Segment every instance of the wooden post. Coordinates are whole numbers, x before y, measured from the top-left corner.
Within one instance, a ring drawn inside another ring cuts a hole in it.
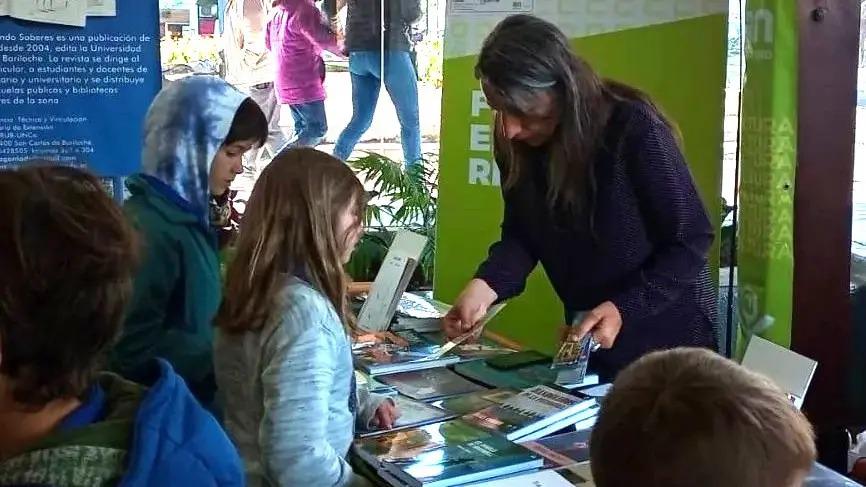
[[[860,8],[859,1],[799,0],[798,165],[796,175],[794,233],[794,279],[792,349],[817,361],[819,365],[804,407],[812,422],[821,427],[838,426],[848,419],[847,403],[852,325],[850,306],[850,262],[855,113],[856,99]]]

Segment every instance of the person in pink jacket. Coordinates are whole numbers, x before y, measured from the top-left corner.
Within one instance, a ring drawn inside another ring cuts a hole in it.
[[[343,49],[342,44],[312,0],[273,0],[274,9],[266,29],[266,47],[271,53],[275,68],[275,86],[277,98],[281,105],[288,105],[294,120],[294,137],[285,147],[316,147],[327,133],[327,121],[324,102],[326,96],[324,88],[325,66],[320,53],[325,50],[341,55]]]

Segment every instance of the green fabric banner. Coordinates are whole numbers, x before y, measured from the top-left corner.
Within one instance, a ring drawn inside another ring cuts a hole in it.
[[[790,347],[791,337],[794,255],[793,250],[794,192],[797,134],[797,3],[789,0],[747,0],[745,15],[745,77],[742,96],[741,131],[741,173],[739,190],[738,277],[740,339],[738,348],[741,354],[749,337],[755,333],[786,347]]]

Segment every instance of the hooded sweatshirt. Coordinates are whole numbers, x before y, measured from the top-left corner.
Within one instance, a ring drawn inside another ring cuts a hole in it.
[[[214,418],[197,403],[183,382],[165,361],[152,361],[144,375],[146,388],[111,374],[102,374],[97,383],[92,386],[82,405],[65,419],[55,432],[22,454],[0,463],[0,487],[32,485],[64,487],[138,486],[185,487],[208,486],[244,486],[244,474],[237,452]]]
[[[209,209],[210,194],[208,181],[212,161],[227,135],[236,111],[246,97],[218,77],[192,76],[171,84],[157,95],[147,114],[141,172],[126,182],[131,195],[123,208],[142,236],[143,261],[135,280],[133,299],[126,318],[123,335],[112,355],[112,367],[132,380],[141,381],[140,369],[155,357],[166,358],[187,382],[195,395],[207,405],[212,401],[215,389],[212,364],[212,320],[221,301],[219,263],[216,235],[210,222]]]
[[[312,0],[281,0],[274,8],[266,30],[265,44],[271,53],[276,70],[274,79],[277,97],[281,104],[295,105],[324,100],[325,96],[323,81],[325,67],[320,53],[324,50],[339,54],[343,49],[338,44],[336,36],[330,29],[328,22]]]

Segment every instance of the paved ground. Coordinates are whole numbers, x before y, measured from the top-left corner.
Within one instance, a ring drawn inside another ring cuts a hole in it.
[[[360,155],[360,150],[378,153],[402,163],[402,151],[399,141],[400,127],[393,104],[383,88],[379,100],[372,125],[356,148],[356,155]],[[346,72],[329,72],[326,81],[326,89],[328,96],[326,103],[329,130],[324,143],[318,149],[330,153],[343,128],[348,124],[352,114],[352,103],[350,75]],[[421,123],[422,141],[422,154],[439,154],[439,138],[441,90],[429,86],[419,85],[419,112]],[[239,199],[246,200],[254,182],[252,175],[248,174],[237,179],[233,187],[239,191]],[[287,132],[291,132],[291,116],[287,113],[281,118],[287,121]]]

